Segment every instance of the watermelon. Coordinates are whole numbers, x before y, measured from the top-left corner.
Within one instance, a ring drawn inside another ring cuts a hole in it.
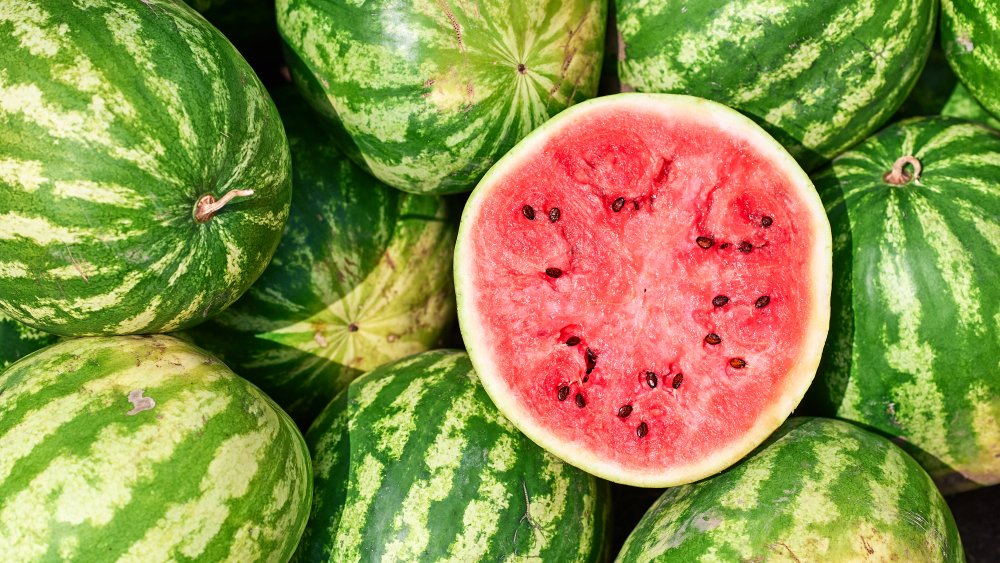
[[[995,117],[1000,118],[1000,91],[997,87],[1000,82],[1000,5],[994,0],[942,0],[941,35],[942,45],[949,64],[974,97]]]
[[[830,230],[822,205],[808,177],[784,149],[751,120],[715,102],[680,95],[622,94],[588,101],[568,109],[532,134],[495,165],[472,194],[462,217],[455,254],[455,276],[460,326],[474,366],[498,408],[534,441],[573,465],[615,482],[646,487],[671,486],[699,479],[724,469],[756,447],[789,415],[812,381],[828,327],[831,266]]]
[[[617,16],[621,45],[619,71],[623,88],[646,92],[683,93],[712,99],[737,109],[754,118],[791,152],[806,170],[811,170],[865,138],[886,122],[901,105],[917,79],[933,41],[939,0],[847,0],[838,2],[805,0],[704,0],[697,2],[619,0]]]
[[[495,561],[511,559],[531,561],[603,561],[609,514],[608,484],[563,463],[528,441],[496,410],[479,383],[465,352],[439,350],[416,355],[381,367],[357,379],[327,407],[305,435],[314,460],[315,484],[312,514],[295,559],[302,561],[411,561]]]
[[[308,448],[291,419],[265,395],[202,350],[166,335],[99,337],[65,340],[26,357],[0,374],[0,551],[7,561],[73,560],[130,561],[288,561],[306,524],[312,496],[312,476]]]
[[[216,314],[237,299],[263,271],[281,236],[290,200],[290,161],[287,142],[274,105],[248,65],[221,34],[182,2],[156,0],[56,0],[43,2],[4,2],[0,10],[0,252],[0,311],[32,327],[62,335],[111,334],[159,332],[190,326]]]
[[[452,321],[455,309],[451,265],[457,222],[449,219],[445,203],[440,197],[407,194],[384,185],[350,162],[333,144],[330,133],[316,125],[318,118],[288,86],[276,95],[292,151],[294,188],[290,214],[284,236],[269,267],[245,295],[226,311],[190,332],[194,341],[217,355],[242,376],[260,386],[304,427],[356,376],[389,361],[429,349]]]
[[[1000,482],[1000,381],[986,366],[995,365],[1000,333],[1000,287],[1000,226],[1000,133],[972,122],[938,117],[907,120],[891,126],[840,157],[813,178],[828,210],[834,237],[834,285],[830,336],[818,379],[810,395],[813,412],[846,418],[900,439],[901,445],[923,465],[946,493]]]
[[[964,562],[963,549],[951,511],[925,471],[909,456],[886,439],[845,422],[819,418],[798,418],[790,420],[757,452],[726,472],[695,484],[668,489],[637,525],[616,559],[620,563],[662,561],[859,561]]]
[[[453,193],[469,191],[486,170],[523,136],[568,105],[595,96],[601,64],[607,1],[564,0],[486,0],[474,3],[402,1],[332,2],[325,0],[277,0],[277,19],[293,78],[317,109],[342,123],[344,150],[386,184],[414,193]]]
[[[58,340],[57,336],[37,330],[27,326],[0,313],[0,371],[7,367],[22,357],[34,351],[54,343]]]

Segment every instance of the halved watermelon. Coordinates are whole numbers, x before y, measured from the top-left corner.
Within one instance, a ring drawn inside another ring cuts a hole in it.
[[[462,218],[454,261],[461,333],[486,390],[503,413],[532,440],[569,463],[604,478],[629,485],[663,487],[694,481],[727,468],[764,440],[792,412],[813,379],[828,329],[831,276],[831,235],[824,209],[807,175],[778,143],[749,119],[715,102],[679,95],[624,94],[591,100],[569,109],[526,138],[491,169],[471,195]]]

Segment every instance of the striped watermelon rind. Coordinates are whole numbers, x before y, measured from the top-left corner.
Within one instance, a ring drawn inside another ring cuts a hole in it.
[[[200,349],[171,337],[161,335],[81,338],[64,341],[29,355],[0,374],[0,553],[9,561],[70,560],[88,559],[153,561],[190,560],[280,561],[289,559],[306,524],[310,505],[312,477],[308,450],[293,421],[260,391]]]
[[[791,418],[764,445],[741,463],[720,474],[700,482],[667,490],[637,525],[618,554],[617,562],[684,561],[710,560],[731,561],[793,560],[798,561],[917,561],[964,562],[963,548],[952,513],[929,477],[912,458],[889,441],[846,422],[819,418]]]
[[[829,215],[834,237],[834,283],[830,335],[816,381],[808,397],[816,412],[855,421],[899,439],[902,446],[927,469],[946,493],[1000,482],[1000,381],[982,367],[995,364],[996,343],[1000,342],[1000,291],[995,280],[1000,279],[1000,192],[1000,133],[974,122],[939,117],[905,120],[887,128],[839,158],[813,178]],[[902,156],[914,156],[922,166],[917,178],[909,168],[902,170],[910,179],[895,186],[882,178]]]
[[[949,64],[974,97],[996,118],[1000,118],[1000,48],[1000,5],[993,0],[942,0],[941,42]]]
[[[368,559],[372,560],[475,561],[514,559],[549,561],[604,561],[609,511],[607,484],[550,456],[523,436],[497,411],[481,387],[465,352],[438,350],[416,355],[381,367],[357,379],[328,406],[305,435],[314,459],[315,495],[311,519],[295,558],[300,561]]]
[[[937,24],[938,0],[815,2],[811,0],[718,0],[691,2],[621,0],[617,4],[617,18],[620,40],[619,69],[622,86],[636,91],[690,94],[718,101],[751,116],[780,141],[808,172],[860,141],[884,124],[902,103],[916,81],[931,46]]]
[[[0,310],[33,327],[66,336],[160,332],[191,326],[212,316],[236,300],[262,272],[277,245],[287,216],[291,185],[289,149],[275,107],[257,77],[231,44],[199,15],[180,1],[91,0],[85,3],[55,0],[43,3],[3,2],[0,12]],[[236,189],[254,191],[232,201],[203,224],[194,220],[196,205],[206,194],[218,199]]]

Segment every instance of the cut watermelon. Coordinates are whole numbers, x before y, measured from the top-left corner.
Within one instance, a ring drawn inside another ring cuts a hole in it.
[[[781,146],[749,119],[717,103],[678,95],[624,94],[593,100],[568,109],[521,142],[492,168],[470,197],[463,215],[456,251],[456,285],[462,334],[478,374],[499,409],[535,442],[566,461],[603,478],[630,485],[660,487],[690,482],[723,470],[757,446],[790,415],[813,379],[828,329],[831,274],[831,227],[809,178]]]

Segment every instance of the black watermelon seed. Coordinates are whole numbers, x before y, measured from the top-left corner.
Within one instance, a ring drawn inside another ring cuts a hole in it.
[[[522,208],[522,215],[529,220],[535,220],[535,212],[533,208],[529,205],[524,205]]]
[[[587,375],[585,375],[582,380],[583,383],[587,383],[589,380],[589,376]]]
[[[581,340],[578,336],[572,336],[566,340],[566,345],[569,346],[575,346],[579,344]]]
[[[747,241],[743,241],[738,245],[738,250],[742,253],[749,253],[753,250],[753,245]]]
[[[769,228],[773,223],[773,218],[766,215],[762,217],[761,222],[761,226],[765,228]]]
[[[597,355],[590,348],[586,348],[586,374],[590,374],[594,370],[596,366]]]
[[[718,295],[712,299],[712,304],[716,307],[721,307],[725,305],[729,302],[729,298],[724,295]]]
[[[711,345],[715,345],[720,344],[722,340],[720,336],[715,333],[709,333],[704,340],[705,342]]]
[[[634,209],[637,210],[641,209],[640,208],[640,204],[638,200],[633,200]]]
[[[673,389],[678,389],[682,384],[684,378],[682,373],[678,373],[673,377],[672,384]]]
[[[658,383],[658,378],[656,373],[652,371],[647,371],[645,375],[646,375],[646,381],[647,385],[651,388],[656,388]]]
[[[636,433],[639,438],[645,437],[648,433],[648,427],[645,422],[641,422],[636,429]]]
[[[633,408],[629,403],[620,407],[616,415],[621,418],[627,418],[633,412]]]
[[[559,208],[552,207],[548,212],[548,216],[551,222],[557,222],[561,216],[561,212]]]
[[[586,402],[585,399],[582,394],[578,393],[575,396],[574,400],[577,407],[582,408],[586,406]]]
[[[559,401],[565,401],[570,391],[569,387],[565,385],[559,386],[559,388],[557,397]]]
[[[709,249],[713,244],[713,240],[708,237],[701,236],[696,238],[696,242],[699,247],[703,249]]]
[[[560,268],[550,267],[545,270],[546,275],[552,278],[558,278],[563,274]]]
[[[732,245],[729,243],[723,243],[720,247],[720,249],[726,249]]]
[[[736,369],[740,369],[745,368],[746,364],[745,360],[738,358],[732,358],[729,362],[730,366]]]
[[[765,295],[759,297],[754,304],[756,308],[761,308],[765,307],[769,304],[770,300],[769,296]]]
[[[625,204],[625,197],[617,197],[612,204],[612,210],[615,212],[620,212]]]

